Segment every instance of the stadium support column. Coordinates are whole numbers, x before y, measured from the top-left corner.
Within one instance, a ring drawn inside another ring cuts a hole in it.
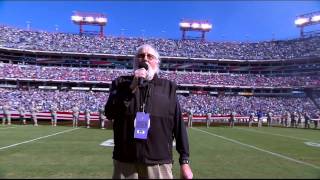
[[[205,41],[205,31],[202,31],[201,38],[202,41]]]
[[[303,27],[304,29],[303,25],[300,29],[300,37],[303,38],[304,36],[304,31]]]
[[[100,37],[103,38],[104,36],[104,30],[102,24],[100,27]]]
[[[185,38],[186,32],[185,30],[182,30],[182,40],[186,39]]]
[[[80,28],[80,32],[79,32],[81,36],[83,33],[83,27],[82,23],[79,24]]]

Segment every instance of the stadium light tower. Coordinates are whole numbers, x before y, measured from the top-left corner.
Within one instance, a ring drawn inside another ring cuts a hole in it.
[[[300,36],[303,37],[307,34],[313,35],[320,34],[320,30],[316,31],[305,32],[304,29],[306,26],[317,25],[315,24],[320,24],[320,11],[316,11],[318,12],[314,12],[301,15],[297,16],[297,17],[294,23],[295,23],[296,26],[300,28]]]
[[[183,20],[179,23],[180,29],[182,32],[182,39],[186,39],[186,32],[189,31],[200,31],[201,33],[201,40],[205,40],[205,33],[210,31],[212,28],[212,24],[207,21],[189,20]]]
[[[105,15],[104,14],[96,13],[91,13],[74,11],[73,16],[72,14],[71,19],[75,24],[79,25],[79,31],[80,35],[84,34],[85,32],[83,29],[84,24],[85,25],[98,26],[100,27],[100,29],[99,33],[100,37],[104,37],[104,26],[106,25],[107,21],[107,19]]]

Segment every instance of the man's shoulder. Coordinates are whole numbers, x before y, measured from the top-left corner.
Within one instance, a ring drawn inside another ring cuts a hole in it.
[[[160,83],[162,85],[166,84],[167,85],[172,86],[176,87],[174,86],[177,86],[176,82],[166,79],[162,78],[158,77],[160,78],[157,78],[157,83]]]

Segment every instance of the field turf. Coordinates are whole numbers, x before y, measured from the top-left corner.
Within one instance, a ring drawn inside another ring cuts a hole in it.
[[[242,127],[237,127],[231,128],[224,126],[206,128],[202,126],[188,128],[189,141],[190,145],[191,165],[194,174],[194,178],[229,178],[241,179],[248,178],[264,178],[281,179],[285,178],[320,179],[320,147],[306,145],[307,142],[320,145],[320,130],[271,127],[254,128]],[[112,148],[99,145],[108,139],[112,139],[112,130],[93,128],[88,129],[83,127],[75,128],[66,125],[62,126],[53,127],[49,125],[41,125],[37,127],[30,125],[19,125],[15,124],[10,126],[6,125],[0,125],[0,178],[88,178],[92,179],[101,178],[111,178],[112,174]],[[175,178],[179,178],[178,155],[174,149],[174,158],[175,162],[173,168]]]

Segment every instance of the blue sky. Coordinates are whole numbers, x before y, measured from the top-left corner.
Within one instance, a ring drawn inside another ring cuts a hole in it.
[[[320,1],[296,1],[275,1],[270,0],[266,1],[260,1],[250,0],[246,1],[236,0],[230,0],[220,1],[216,0],[198,1],[185,1],[181,0],[177,1],[136,1],[138,0],[130,1],[102,1],[70,0],[66,1],[60,0],[53,1],[34,0],[30,1],[26,0],[20,1],[15,0],[11,1],[0,1],[0,24],[8,25],[26,29],[29,20],[31,29],[53,32],[57,29],[61,32],[72,33],[78,33],[79,27],[72,23],[71,18],[73,11],[92,12],[102,13],[106,15],[108,20],[105,30],[105,35],[135,37],[160,37],[174,39],[181,39],[181,34],[178,23],[183,19],[208,20],[213,24],[213,28],[210,32],[206,34],[206,38],[211,41],[258,41],[269,40],[273,38],[278,39],[290,39],[299,37],[299,29],[294,25],[294,21],[297,15],[318,11],[320,11]],[[305,29],[308,30],[320,29],[319,24]],[[85,30],[98,30],[98,27],[85,27]],[[190,36],[200,36],[200,33],[186,33]]]

